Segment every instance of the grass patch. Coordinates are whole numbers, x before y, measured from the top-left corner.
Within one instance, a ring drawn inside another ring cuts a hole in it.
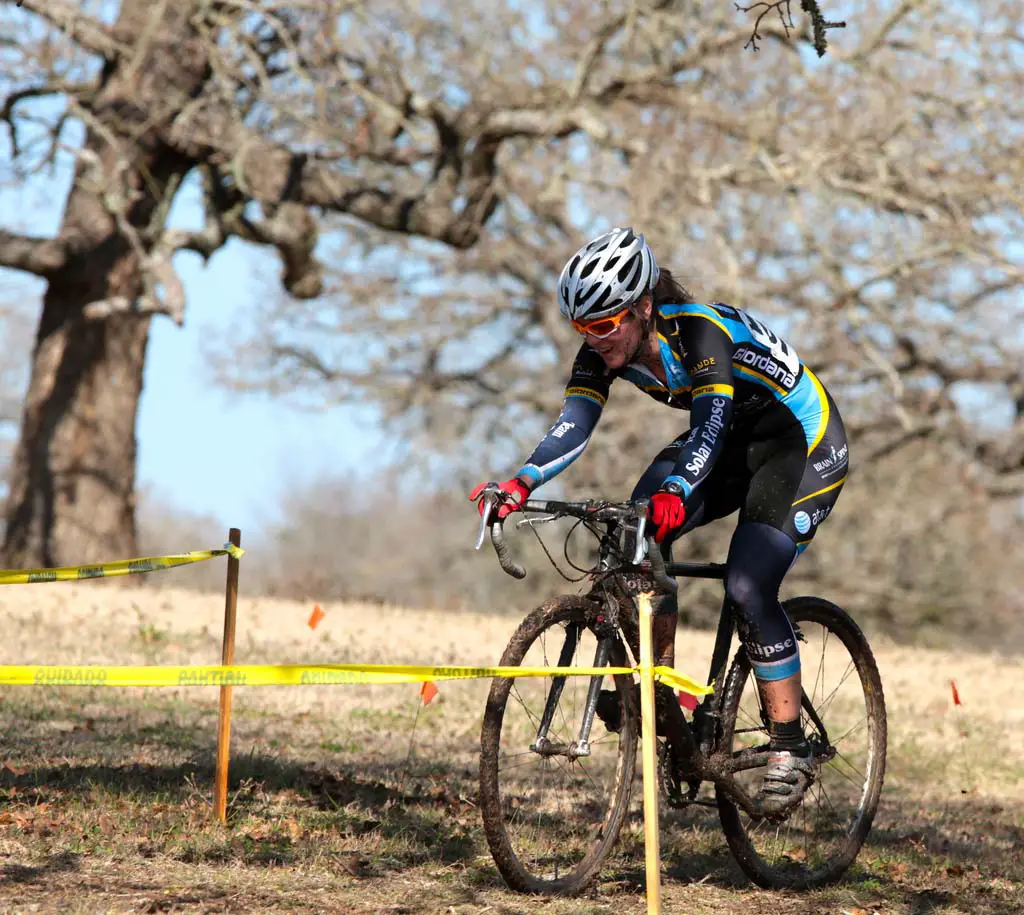
[[[643,834],[637,780],[631,812],[613,859],[582,898],[539,900],[511,894],[490,860],[477,805],[478,736],[487,683],[452,683],[417,716],[418,688],[235,689],[227,827],[211,820],[218,690],[7,689],[0,703],[0,912],[198,912],[476,913],[568,915],[645,912]],[[714,810],[665,811],[662,824],[663,907],[666,912],[804,915],[858,911],[883,915],[1007,915],[1020,912],[1024,889],[1024,762],[1006,743],[1018,730],[1005,716],[1014,671],[984,667],[1002,702],[972,709],[965,753],[958,757],[957,722],[938,694],[928,695],[936,660],[918,657],[918,680],[905,659],[880,652],[890,709],[889,772],[878,817],[859,858],[840,884],[809,893],[765,892],[752,887],[732,861]],[[157,663],[180,663],[192,653],[216,655],[207,620],[184,624],[173,601],[166,618],[126,614],[123,627],[107,626],[98,610],[53,650],[139,664],[152,649]],[[308,608],[287,605],[264,612],[268,620],[297,619],[292,641],[272,630],[245,632],[241,660],[289,660],[322,651],[321,633],[302,632]],[[410,637],[444,646],[491,624],[454,613],[445,632],[436,613],[428,633]],[[334,611],[334,639],[352,659],[370,660],[382,633],[358,637]],[[496,659],[512,626],[506,619],[487,646],[466,645],[469,663]],[[24,653],[40,639],[38,619],[30,614],[25,635],[15,616],[11,650]],[[387,632],[415,631],[413,616],[381,621]],[[705,655],[704,633],[685,639]],[[423,660],[411,647],[392,660]]]

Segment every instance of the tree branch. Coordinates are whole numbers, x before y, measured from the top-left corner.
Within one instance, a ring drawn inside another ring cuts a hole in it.
[[[755,21],[749,40],[745,46],[756,52],[759,48],[757,42],[763,38],[759,30],[763,19],[772,12],[776,12],[787,37],[795,27],[792,19],[791,0],[769,0],[769,2],[758,2],[746,7],[735,4],[737,9],[742,12],[750,12],[754,10],[760,10]],[[824,19],[816,0],[801,0],[801,8],[810,18],[814,47],[819,57],[824,56],[827,50],[826,29],[845,28],[846,22],[831,22]]]
[[[935,423],[923,423],[910,429],[902,431],[870,449],[865,453],[858,450],[857,461],[860,466],[867,467],[893,454],[917,440],[928,437],[934,433],[937,427]]]
[[[0,109],[0,120],[7,124],[10,132],[11,140],[11,158],[17,160],[21,154],[17,131],[14,121],[14,110],[20,102],[28,99],[57,94],[78,95],[92,92],[95,88],[94,83],[71,83],[59,80],[40,85],[22,88],[9,94],[5,99],[3,105]]]
[[[284,264],[282,282],[288,292],[296,298],[307,299],[317,297],[323,291],[323,267],[313,254],[319,235],[317,219],[301,204],[288,202],[277,207],[263,206],[269,217],[257,223],[241,215],[234,227],[234,234],[248,241],[276,247]]]
[[[116,314],[130,314],[141,317],[150,317],[158,315],[169,315],[180,327],[184,322],[183,312],[175,313],[172,306],[152,297],[144,296],[134,299],[123,296],[117,296],[107,299],[94,301],[84,306],[82,313],[86,321],[101,321],[107,319]]]
[[[114,31],[101,22],[81,13],[78,4],[59,0],[24,0],[19,5],[48,21],[82,49],[100,55],[109,60],[113,60],[129,50],[116,36]]]
[[[56,239],[26,236],[0,229],[0,266],[25,271],[46,278],[66,265],[68,258],[68,252],[64,244]]]
[[[190,250],[200,254],[206,260],[232,236],[257,244],[273,246],[278,250],[284,264],[282,283],[293,297],[303,299],[314,298],[323,291],[323,267],[313,254],[320,234],[316,217],[302,204],[289,202],[276,206],[265,203],[263,209],[267,218],[255,221],[245,215],[245,198],[235,187],[226,187],[219,169],[208,168],[204,204],[206,223],[200,231],[166,230],[158,240],[157,247],[169,256],[178,250]]]
[[[398,170],[388,170],[389,181],[355,176],[334,161],[294,152],[249,133],[237,125],[232,130],[211,120],[207,127],[200,123],[203,115],[197,112],[193,120],[183,123],[180,118],[170,132],[168,142],[183,153],[228,169],[244,195],[263,204],[277,205],[288,202],[346,213],[385,229],[437,239],[459,248],[471,247],[497,203],[492,187],[498,143],[478,142],[464,180],[459,181],[459,162],[446,165],[429,181]]]

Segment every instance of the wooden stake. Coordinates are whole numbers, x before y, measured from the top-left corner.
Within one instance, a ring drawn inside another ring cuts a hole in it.
[[[642,742],[642,779],[643,783],[646,866],[647,915],[660,915],[660,845],[657,772],[656,756],[657,752],[655,698],[652,657],[652,611],[651,594],[646,592],[639,595],[640,635],[640,679]]]
[[[230,721],[232,702],[232,686],[221,686],[219,712],[214,801],[214,816],[222,823],[226,823],[226,814],[230,736]],[[234,664],[234,656],[239,560],[229,555],[227,566],[224,630],[222,648],[222,665]],[[232,527],[229,532],[229,541],[236,546],[240,546],[240,530]]]

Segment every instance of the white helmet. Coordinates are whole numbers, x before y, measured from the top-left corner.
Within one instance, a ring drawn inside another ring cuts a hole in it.
[[[630,227],[616,228],[595,238],[579,250],[563,269],[558,284],[559,301],[561,313],[570,320],[590,320],[613,314],[630,304],[656,285],[659,277],[659,269],[643,235],[637,235]]]

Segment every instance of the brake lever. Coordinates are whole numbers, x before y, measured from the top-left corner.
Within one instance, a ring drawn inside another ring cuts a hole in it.
[[[639,517],[636,533],[636,546],[632,564],[637,565],[642,561],[645,553],[646,543],[645,532],[647,519],[646,514]]]
[[[499,498],[497,494],[501,493],[500,487],[496,483],[492,483],[483,489],[480,497],[484,503],[478,535],[475,544],[475,551],[480,549],[486,537],[490,518]]]

